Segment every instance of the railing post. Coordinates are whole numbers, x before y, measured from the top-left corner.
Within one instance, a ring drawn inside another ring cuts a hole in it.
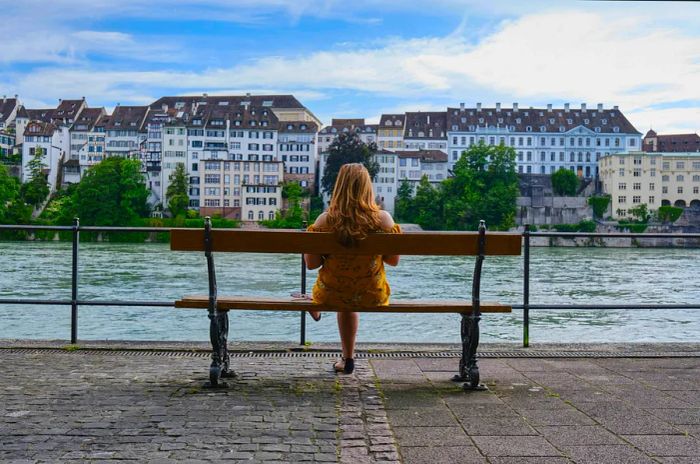
[[[78,293],[77,289],[78,273],[78,254],[79,232],[79,218],[75,217],[73,221],[72,234],[72,263],[71,286],[71,344],[77,344],[78,322]]]
[[[306,311],[301,311],[300,318],[300,345],[305,345],[306,341]],[[301,255],[301,294],[304,295],[306,294],[306,267],[303,252]],[[302,230],[305,231],[307,227],[307,222],[303,220],[302,225]]]
[[[523,239],[524,237],[524,256],[523,289],[523,347],[529,347],[529,304],[530,262],[530,225],[526,224],[524,228]]]

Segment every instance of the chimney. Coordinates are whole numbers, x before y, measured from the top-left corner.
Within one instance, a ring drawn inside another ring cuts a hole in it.
[[[479,101],[476,105],[476,109],[477,111],[481,111],[481,104]]]
[[[463,112],[464,112],[465,108],[465,104],[466,103],[462,102],[460,104],[460,111]]]
[[[208,93],[203,93],[203,97],[206,98],[208,97]]]
[[[499,112],[501,111],[501,104],[502,103],[498,102],[496,104],[496,111]]]
[[[250,98],[251,97],[251,93],[247,92],[249,93],[246,93],[246,97]]]
[[[513,104],[513,111],[516,112],[518,111],[518,104],[519,103],[515,102]]]
[[[602,103],[598,103],[597,105],[597,109],[598,111],[602,111],[603,109],[603,105]]]
[[[167,112],[168,110],[168,105],[164,103],[161,108],[162,108],[162,111]]]
[[[547,104],[547,112],[552,112],[552,104]]]
[[[430,124],[430,115],[427,115],[427,124]]]
[[[570,106],[570,104],[569,103],[565,103],[564,106],[564,110],[565,112],[569,112]]]
[[[85,101],[85,96],[82,96],[82,101]]]
[[[619,110],[619,106],[618,105],[614,105],[613,108],[613,110]]]
[[[581,103],[581,109],[584,113],[586,110],[586,103]]]

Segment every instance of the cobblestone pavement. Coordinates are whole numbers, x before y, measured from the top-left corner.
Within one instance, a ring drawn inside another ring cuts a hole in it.
[[[113,462],[120,460],[139,462],[206,462],[223,460],[244,462],[441,463],[698,463],[700,454],[700,358],[515,358],[483,359],[479,366],[490,391],[465,393],[448,380],[457,367],[457,359],[432,357],[359,360],[352,376],[337,376],[330,371],[332,358],[315,355],[291,357],[247,355],[232,359],[239,376],[225,390],[203,390],[208,362],[204,357],[174,352],[128,353],[124,352],[0,349],[0,462]]]

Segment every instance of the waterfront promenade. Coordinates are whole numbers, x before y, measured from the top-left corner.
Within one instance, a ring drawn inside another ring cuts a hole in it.
[[[206,344],[86,344],[82,346],[108,350],[85,349],[70,351],[53,342],[0,342],[0,462],[173,462],[200,462],[219,461],[262,462],[545,463],[696,463],[700,454],[700,344],[537,346],[524,350],[513,345],[482,345],[481,373],[490,391],[465,393],[447,380],[456,370],[458,359],[450,346],[360,346],[364,353],[353,376],[337,376],[329,371],[335,354],[323,351],[298,352],[280,351],[294,345],[234,344],[233,366],[240,374],[226,390],[202,390],[208,364]],[[386,353],[399,350],[403,356]]]

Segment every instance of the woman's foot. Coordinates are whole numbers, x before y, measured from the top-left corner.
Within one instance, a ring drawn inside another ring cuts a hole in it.
[[[342,372],[345,374],[352,374],[354,370],[354,358],[343,358],[333,364],[335,372]]]
[[[313,320],[317,322],[321,320],[321,313],[318,311],[308,311],[309,315],[311,316]]]

